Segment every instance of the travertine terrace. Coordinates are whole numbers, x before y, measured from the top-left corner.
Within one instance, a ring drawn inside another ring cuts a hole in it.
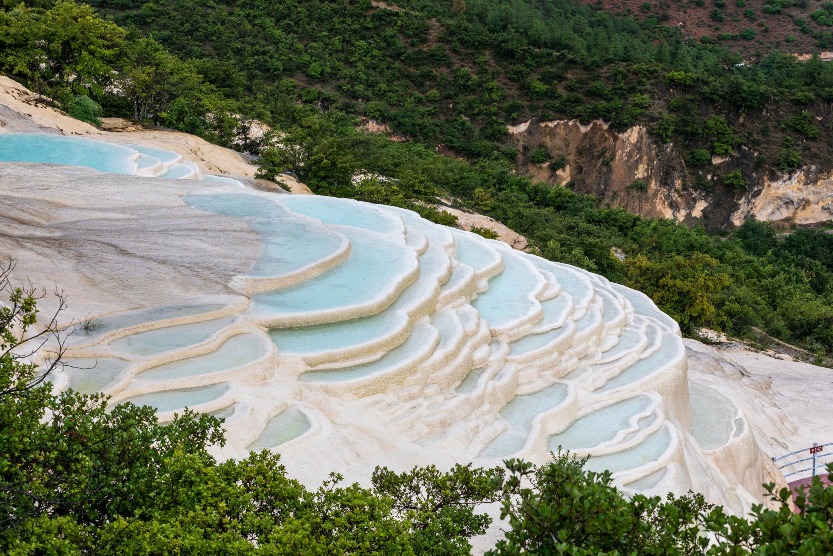
[[[651,493],[698,491],[740,513],[758,499],[769,469],[744,416],[730,399],[704,384],[689,384],[685,349],[676,324],[642,294],[576,268],[545,260],[466,232],[433,224],[408,211],[347,200],[254,191],[232,180],[164,179],[157,176],[201,178],[194,166],[164,152],[132,147],[123,152],[133,165],[113,171],[150,176],[111,174],[83,168],[26,163],[5,164],[0,175],[0,250],[19,260],[17,275],[47,287],[57,285],[69,294],[68,319],[73,319],[66,368],[53,378],[55,387],[107,392],[115,405],[126,401],[154,405],[164,421],[186,406],[225,418],[228,442],[217,455],[236,458],[251,449],[277,449],[292,474],[313,482],[336,469],[351,479],[365,480],[375,464],[407,469],[415,464],[469,462],[488,466],[514,456],[541,462],[560,446],[590,457],[589,468],[613,470],[616,483],[630,490]]]

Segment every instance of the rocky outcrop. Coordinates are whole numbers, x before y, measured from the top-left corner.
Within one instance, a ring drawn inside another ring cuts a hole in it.
[[[742,197],[731,217],[732,224],[739,225],[747,218],[753,215],[760,221],[787,221],[802,225],[816,224],[833,220],[833,172],[820,172],[816,166],[807,166],[789,175],[783,175],[756,185]]]
[[[833,219],[833,172],[822,172],[815,166],[806,166],[789,175],[754,167],[755,152],[743,148],[731,157],[750,179],[749,189],[742,195],[720,183],[721,166],[729,162],[730,158],[713,158],[711,168],[699,175],[686,166],[684,152],[672,144],[662,144],[653,139],[644,126],[635,126],[623,132],[617,132],[609,124],[598,120],[585,125],[575,120],[541,122],[533,120],[509,127],[510,139],[519,151],[517,162],[520,168],[538,181],[554,185],[565,185],[578,192],[595,196],[613,205],[644,216],[669,218],[688,223],[700,222],[710,229],[727,228],[739,225],[750,216],[766,221],[785,221],[800,224],[815,224]],[[530,160],[532,152],[544,146],[550,153],[550,161],[538,165]]]
[[[686,170],[684,161],[671,145],[659,145],[649,135],[643,126],[635,126],[620,134],[607,123],[598,120],[585,125],[575,120],[560,120],[548,122],[531,121],[510,128],[510,134],[521,154],[518,160],[534,179],[545,183],[567,185],[579,192],[593,195],[632,212],[652,217],[674,218],[680,220],[703,217],[703,209],[709,204],[703,196],[686,187]],[[538,164],[527,162],[529,154],[542,146],[546,147],[555,162]]]

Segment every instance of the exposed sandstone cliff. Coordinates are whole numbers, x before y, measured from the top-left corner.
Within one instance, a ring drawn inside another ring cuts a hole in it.
[[[644,216],[671,218],[690,223],[699,222],[712,229],[736,226],[753,214],[760,220],[812,224],[833,220],[833,172],[824,173],[810,165],[788,175],[753,167],[755,154],[743,148],[732,157],[739,157],[738,164],[750,168],[745,174],[752,177],[747,191],[742,194],[722,185],[718,176],[726,159],[713,159],[713,167],[699,175],[686,166],[685,152],[672,144],[662,144],[654,140],[644,126],[636,126],[619,133],[601,120],[585,125],[575,120],[540,122],[532,120],[509,128],[511,140],[519,150],[518,165],[535,179],[545,183],[567,185],[578,192],[593,195],[613,205]],[[530,154],[542,146],[546,147],[555,162],[539,164],[530,161]]]

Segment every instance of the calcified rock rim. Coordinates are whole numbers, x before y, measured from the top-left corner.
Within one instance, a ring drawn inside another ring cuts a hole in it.
[[[113,402],[157,403],[163,421],[185,406],[227,418],[228,443],[217,455],[240,458],[253,446],[272,446],[284,455],[292,472],[312,483],[335,468],[361,480],[378,463],[405,469],[415,464],[465,462],[491,466],[510,456],[544,462],[557,443],[591,457],[590,467],[613,467],[616,482],[630,490],[652,493],[698,491],[738,512],[753,504],[766,467],[745,418],[730,400],[699,385],[704,400],[690,398],[685,351],[676,325],[644,295],[581,270],[516,251],[501,243],[430,223],[410,211],[340,199],[278,195],[220,183],[110,175],[64,167],[14,163],[0,178],[0,196],[9,199],[0,215],[17,223],[0,236],[34,282],[48,282],[58,276],[67,292],[82,291],[75,315],[87,323],[76,327],[68,358],[80,363],[53,378],[56,389],[74,385],[82,373],[113,373],[100,380]],[[274,246],[291,230],[307,247]],[[276,434],[275,419],[292,434]],[[318,250],[317,240],[340,237]],[[235,342],[247,345],[245,354],[231,348]],[[720,405],[721,411],[711,412],[701,404]]]

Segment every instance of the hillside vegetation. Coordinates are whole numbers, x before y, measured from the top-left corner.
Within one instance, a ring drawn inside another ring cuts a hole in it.
[[[652,19],[663,25],[679,28],[685,37],[700,39],[705,36],[725,44],[749,57],[759,57],[773,51],[801,53],[809,53],[820,49],[826,51],[833,49],[833,4],[825,0],[675,0],[671,1],[619,0],[582,0],[586,4],[600,6],[613,13],[632,16],[644,20]]]
[[[833,99],[833,66],[814,59],[802,64],[775,51],[748,65],[727,41],[687,40],[684,33],[650,18],[641,22],[569,0],[457,0],[453,1],[401,0],[385,3],[362,0],[329,0],[280,2],[92,0],[93,5],[122,25],[150,35],[182,58],[191,60],[208,81],[232,99],[248,99],[266,110],[273,122],[283,125],[295,123],[293,106],[299,102],[375,119],[389,125],[395,133],[471,158],[493,157],[497,152],[511,160],[535,156],[534,152],[518,153],[506,146],[506,125],[531,119],[604,119],[620,131],[638,123],[647,125],[658,141],[673,143],[689,161],[691,187],[744,189],[755,169],[789,172],[805,162],[828,168],[833,165],[830,135],[819,133],[830,126],[830,103]],[[744,154],[717,168],[711,166],[711,155],[724,156],[745,149]]]

